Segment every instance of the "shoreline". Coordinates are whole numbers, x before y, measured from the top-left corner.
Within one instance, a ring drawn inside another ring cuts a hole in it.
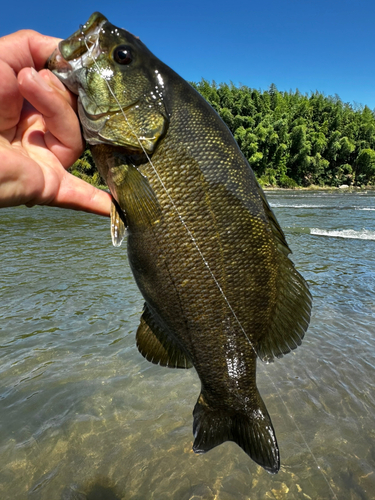
[[[307,187],[300,186],[292,188],[283,188],[278,186],[274,186],[262,187],[262,191],[281,191],[285,192],[308,191],[319,191],[346,192],[344,193],[351,192],[358,192],[371,191],[375,191],[375,186],[365,186],[361,187],[355,186],[345,186],[347,185],[337,187],[329,186],[325,186],[311,185]]]

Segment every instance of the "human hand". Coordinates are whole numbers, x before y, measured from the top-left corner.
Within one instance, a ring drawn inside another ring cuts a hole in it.
[[[84,148],[84,144],[76,111],[76,98],[50,71],[42,69],[57,45],[59,39],[45,36],[31,30],[25,30],[0,38],[0,73],[1,77],[0,96],[0,208],[25,204],[26,206],[45,205],[81,210],[101,215],[110,215],[111,196],[67,172],[68,168],[77,160]]]

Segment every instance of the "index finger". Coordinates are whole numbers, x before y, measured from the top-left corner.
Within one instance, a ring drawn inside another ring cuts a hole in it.
[[[32,30],[22,30],[15,33],[0,38],[0,59],[8,64],[16,74],[24,67],[34,67],[37,71],[43,68],[47,60],[54,50],[61,39],[44,35]]]
[[[17,75],[24,67],[32,67],[38,70],[44,67],[45,63],[56,47],[60,39],[42,35],[40,33],[30,30],[22,30],[7,36],[0,38],[0,73],[1,77],[0,96],[0,131],[10,131],[10,139],[13,135],[11,130],[18,122],[23,104],[23,97],[20,92],[17,80]]]

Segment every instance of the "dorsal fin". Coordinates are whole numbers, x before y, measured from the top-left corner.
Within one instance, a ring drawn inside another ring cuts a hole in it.
[[[271,316],[271,320],[266,333],[259,342],[257,346],[257,353],[260,359],[267,362],[273,361],[275,357],[279,358],[299,346],[305,334],[309,323],[312,303],[312,299],[306,283],[302,277],[294,267],[293,263],[286,257],[284,257],[285,261],[281,267],[278,288],[278,295],[276,304]]]
[[[296,269],[293,263],[288,256],[291,252],[281,228],[261,189],[259,189],[265,213],[269,221],[271,230],[279,253],[278,261],[277,296],[274,308],[269,317],[270,321],[266,332],[259,341],[256,348],[257,354],[262,361],[269,362],[286,354],[300,345],[309,324],[312,304],[312,298],[306,282]]]
[[[269,362],[274,360],[275,357],[279,358],[299,346],[304,336],[309,324],[312,304],[312,298],[307,285],[304,279],[295,268],[293,262],[286,256],[281,253],[280,258],[279,272],[277,280],[277,298],[274,308],[269,317],[270,321],[266,332],[258,343],[256,350],[259,358],[263,361]]]
[[[146,303],[137,332],[136,337],[136,342],[139,352],[149,361],[155,364],[159,364],[162,366],[167,366],[171,368],[190,368],[193,366],[191,362],[172,337],[164,332],[157,324],[154,320]]]
[[[288,255],[292,253],[286,241],[285,235],[278,222],[275,215],[270,207],[266,198],[263,191],[259,188],[261,198],[263,203],[263,207],[266,215],[270,223],[271,229],[276,241],[277,247],[281,250],[284,255]]]

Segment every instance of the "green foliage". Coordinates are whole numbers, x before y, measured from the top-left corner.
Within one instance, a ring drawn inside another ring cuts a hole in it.
[[[368,148],[360,151],[360,152],[356,160],[356,166],[355,164],[356,171],[356,175],[358,182],[363,183],[367,181],[375,181],[375,150]]]
[[[244,86],[237,87],[232,84],[219,84],[202,79],[200,83],[191,83],[220,115],[234,136],[262,186],[278,186],[288,188],[313,185],[338,187],[343,184],[358,186],[375,184],[375,114],[367,107],[354,107],[347,103],[343,103],[337,95],[327,97],[317,92],[303,95],[298,91],[280,92],[273,83],[267,91],[261,91]],[[86,150],[82,156],[71,168],[72,173],[92,184],[103,187],[103,183],[94,165],[90,151]]]
[[[104,188],[106,187],[100,175],[95,166],[90,150],[86,149],[82,155],[70,168],[70,173],[76,176],[97,187]]]
[[[203,79],[200,83],[191,83],[215,109],[230,129],[262,186],[296,187],[301,186],[318,185],[338,186],[342,184],[353,185],[375,184],[375,114],[367,107],[355,108],[347,103],[343,103],[337,95],[327,97],[318,92],[303,95],[298,91],[280,92],[273,83],[268,90],[263,92],[244,86],[237,87],[233,85],[210,83]]]

